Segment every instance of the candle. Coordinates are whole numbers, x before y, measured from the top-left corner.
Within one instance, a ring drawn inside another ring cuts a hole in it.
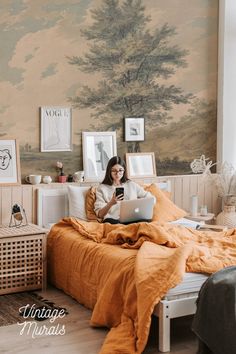
[[[197,216],[198,212],[198,197],[197,195],[193,195],[191,196],[190,205],[190,212],[191,216]]]

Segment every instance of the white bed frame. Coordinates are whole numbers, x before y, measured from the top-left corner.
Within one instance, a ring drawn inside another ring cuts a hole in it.
[[[159,343],[158,347],[160,352],[166,352],[170,351],[170,320],[174,318],[194,314],[196,311],[196,300],[201,286],[205,279],[203,275],[203,279],[196,284],[194,291],[190,289],[181,293],[181,289],[177,297],[167,296],[159,302],[159,303],[155,308],[153,314],[159,318]],[[38,225],[49,230],[51,226],[62,218],[69,215],[68,200],[67,189],[53,189],[39,188],[37,191],[37,215]],[[162,189],[170,191],[170,182],[162,182],[157,185]],[[192,274],[192,283],[196,275],[197,274]],[[180,286],[185,285],[185,278]]]
[[[206,279],[205,278],[199,287],[197,292],[190,293],[186,294],[179,294],[179,298],[171,300],[172,299],[164,299],[160,301],[158,305],[154,309],[153,314],[157,316],[159,320],[159,331],[158,335],[159,339],[158,346],[160,352],[170,352],[170,320],[174,318],[195,314],[196,310],[196,302],[198,295],[199,289],[200,291],[201,286]],[[193,279],[196,274],[192,274]]]

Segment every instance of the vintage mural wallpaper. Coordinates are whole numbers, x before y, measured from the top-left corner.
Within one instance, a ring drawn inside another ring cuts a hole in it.
[[[190,173],[189,162],[203,154],[216,160],[216,121],[217,65],[218,0],[33,0],[2,0],[0,4],[0,42],[1,46],[0,67],[0,138],[16,138],[20,146],[21,170],[22,178],[29,173],[56,176],[56,161],[62,161],[64,165],[64,173],[70,174],[83,169],[82,146],[82,132],[116,131],[118,154],[123,156],[127,152],[155,152],[157,175],[165,175]],[[72,108],[72,133],[73,151],[40,152],[40,106],[60,106]],[[124,117],[145,117],[145,140],[138,143],[124,142]]]

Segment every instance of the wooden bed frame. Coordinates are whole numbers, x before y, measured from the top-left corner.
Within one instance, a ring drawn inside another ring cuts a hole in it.
[[[207,277],[203,275],[194,288],[194,290],[190,289],[185,289],[184,293],[179,293],[177,298],[174,296],[170,296],[163,298],[155,308],[153,314],[159,318],[159,342],[158,346],[160,352],[166,352],[170,351],[170,320],[173,318],[194,314],[196,311],[196,300],[201,286]],[[53,189],[39,188],[37,191],[37,213],[38,225],[49,229],[53,224],[63,217],[68,215],[68,197],[66,188],[60,189]],[[170,190],[170,183],[162,182],[159,186],[163,189]],[[192,282],[193,281],[197,274],[192,274]],[[181,284],[185,285],[185,280]]]

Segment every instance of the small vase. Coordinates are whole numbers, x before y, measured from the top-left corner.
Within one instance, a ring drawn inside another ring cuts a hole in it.
[[[67,176],[63,175],[59,175],[61,176],[58,176],[58,182],[61,183],[65,183],[67,180]]]
[[[235,206],[230,205],[226,205],[225,204],[224,209],[216,218],[216,224],[221,225],[228,226],[226,227],[232,228],[236,227],[236,217]]]
[[[43,183],[48,184],[49,184],[53,181],[52,180],[51,176],[44,176],[43,179]]]

